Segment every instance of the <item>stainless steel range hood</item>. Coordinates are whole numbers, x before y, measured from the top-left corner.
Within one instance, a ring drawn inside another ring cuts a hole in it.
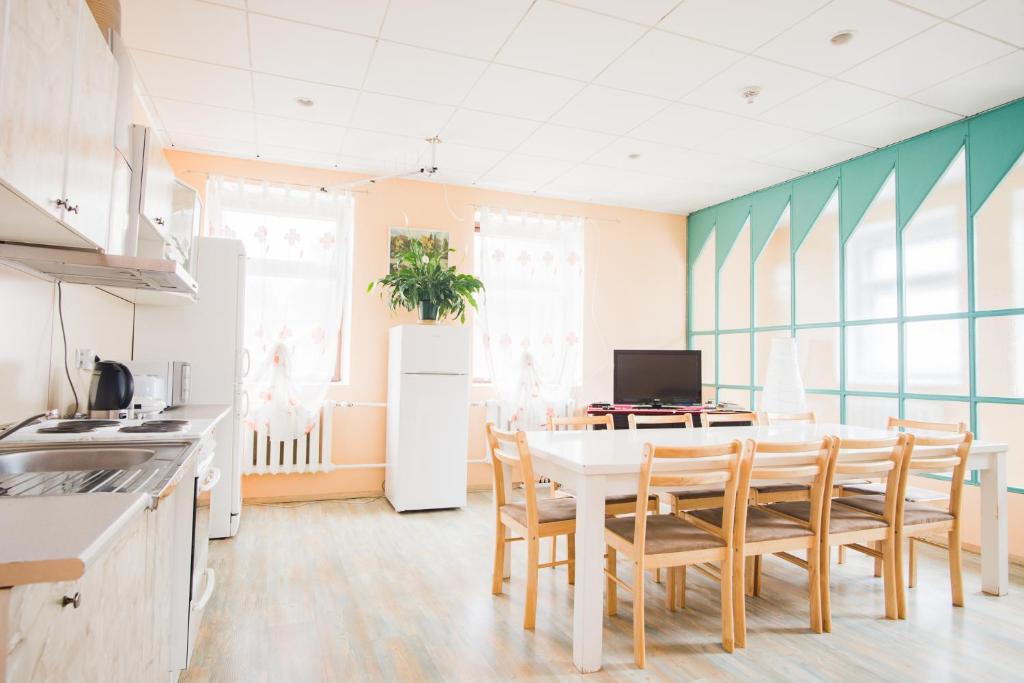
[[[0,260],[12,262],[65,282],[91,285],[108,289],[138,290],[176,294],[194,298],[198,290],[197,282],[176,262],[168,259],[155,259],[105,254],[96,252],[0,243]]]

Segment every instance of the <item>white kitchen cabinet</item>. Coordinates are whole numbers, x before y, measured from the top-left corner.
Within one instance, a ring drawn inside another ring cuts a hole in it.
[[[0,240],[85,248],[106,248],[108,230],[110,186],[113,172],[113,132],[117,66],[84,0],[2,0],[0,7],[7,4],[0,62]]]
[[[133,137],[133,171],[137,166],[142,168],[141,182],[140,213],[143,218],[148,221],[151,227],[162,235],[166,236],[172,215],[176,177],[159,144],[154,131],[137,125]]]

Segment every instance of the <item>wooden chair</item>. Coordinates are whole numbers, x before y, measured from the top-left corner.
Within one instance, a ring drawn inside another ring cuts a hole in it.
[[[746,647],[745,603],[744,588],[747,584],[746,571],[760,571],[760,559],[763,555],[774,554],[808,571],[808,588],[811,630],[822,633],[822,619],[820,593],[820,550],[821,526],[826,480],[836,454],[835,439],[827,436],[817,441],[767,444],[749,441],[740,471],[739,494],[753,481],[806,481],[810,491],[809,506],[811,513],[808,520],[793,519],[767,506],[737,502],[733,548],[734,552],[732,580],[736,647]],[[699,524],[704,523],[720,527],[724,512],[723,507],[685,513],[684,518]],[[784,456],[783,464],[772,464],[772,455]],[[806,560],[791,554],[801,550],[807,552]],[[685,592],[685,578],[682,582]]]
[[[748,422],[752,426],[760,426],[760,416],[755,412],[738,412],[726,413],[704,412],[701,415],[701,422],[704,427],[708,428],[717,423],[725,423]]]
[[[809,485],[792,482],[781,482],[762,486],[758,485],[754,488],[757,503],[762,505],[777,502],[782,502],[800,500],[808,500],[810,496],[810,489]],[[772,425],[795,423],[817,424],[816,415],[813,411],[795,413],[760,413],[761,420],[760,424]]]
[[[898,618],[906,618],[906,598],[903,586],[903,538],[907,538],[909,559],[909,588],[916,586],[917,572],[916,541],[942,548],[927,536],[944,531],[947,535],[952,604],[960,607],[964,605],[961,557],[961,517],[962,497],[968,457],[973,438],[970,431],[949,436],[916,436],[912,455],[906,460],[900,476],[897,516],[896,577],[898,592]],[[910,500],[903,493],[912,474],[930,472],[951,472],[950,493],[945,509]],[[841,497],[835,503],[878,514],[884,502],[884,497],[879,495]]]
[[[821,579],[822,625],[824,631],[831,632],[831,612],[829,587],[830,547],[836,545],[842,545],[881,560],[884,580],[885,616],[889,619],[898,619],[898,597],[899,585],[896,578],[897,530],[898,525],[897,510],[900,476],[905,460],[912,453],[914,438],[910,433],[881,439],[839,440],[836,446],[838,453],[832,463],[826,482],[826,490],[830,489],[835,476],[873,476],[890,475],[880,510],[876,513],[839,504],[831,498],[822,505],[822,527],[819,564]],[[775,503],[770,508],[796,519],[809,522],[815,513],[811,501]],[[877,548],[864,544],[877,544]]]
[[[568,565],[568,584],[574,584],[575,562],[574,551],[575,529],[575,500],[571,498],[556,498],[538,499],[531,456],[524,432],[502,432],[488,422],[486,432],[492,458],[495,508],[495,549],[492,582],[492,594],[502,594],[505,548],[507,542],[525,540],[527,544],[527,566],[526,599],[523,625],[526,630],[535,627],[538,573],[541,567]],[[569,554],[567,560],[539,564],[539,539],[567,535]],[[514,503],[506,500],[506,479],[505,466],[520,468],[524,484],[524,503]],[[506,528],[520,535],[514,537],[507,537]]]
[[[667,415],[639,415],[631,413],[627,417],[629,429],[634,430],[638,429],[638,425],[658,425],[681,424],[686,428],[693,428],[693,419],[690,413]]]
[[[771,425],[794,422],[800,423],[817,424],[816,414],[812,411],[807,412],[791,413],[762,413],[763,417],[762,422]]]
[[[744,455],[744,446],[738,439],[729,444],[688,447],[658,447],[649,443],[644,446],[644,459],[639,479],[635,517],[608,518],[605,523],[607,595],[607,611],[610,616],[617,614],[617,588],[621,586],[633,592],[633,639],[635,664],[642,669],[645,665],[644,602],[644,572],[652,568],[669,568],[669,591],[674,592],[678,577],[675,568],[711,562],[719,562],[722,642],[725,650],[731,652],[734,646],[732,595],[734,519],[741,459]],[[674,515],[646,515],[644,503],[652,487],[704,485],[719,484],[725,487],[725,503],[720,527],[706,523],[697,524]],[[633,583],[629,585],[617,576],[617,559],[620,553],[633,565]],[[675,461],[678,473],[652,475],[657,460],[661,466],[667,460]]]

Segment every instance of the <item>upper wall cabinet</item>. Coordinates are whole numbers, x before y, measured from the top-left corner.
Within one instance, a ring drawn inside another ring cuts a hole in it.
[[[110,193],[113,171],[113,142],[117,71],[116,63],[86,4],[80,0],[7,0],[7,21],[0,44],[4,47],[0,63],[0,240],[93,249],[106,248],[109,225]]]

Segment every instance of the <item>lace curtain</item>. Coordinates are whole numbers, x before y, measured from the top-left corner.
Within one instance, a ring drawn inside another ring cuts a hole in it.
[[[353,201],[349,193],[332,193],[309,187],[296,187],[211,176],[207,190],[208,215],[212,235],[243,240],[248,258],[246,271],[244,345],[250,367],[243,381],[249,407],[244,422],[252,429],[284,441],[301,437],[314,429],[326,391],[337,370],[339,337],[348,291],[350,249],[353,220]]]
[[[479,274],[486,287],[478,320],[477,342],[481,347],[489,375],[497,389],[502,415],[512,428],[529,429],[543,426],[548,415],[571,412],[581,378],[581,352],[583,309],[583,218],[518,213],[482,208],[480,212],[480,243]]]

